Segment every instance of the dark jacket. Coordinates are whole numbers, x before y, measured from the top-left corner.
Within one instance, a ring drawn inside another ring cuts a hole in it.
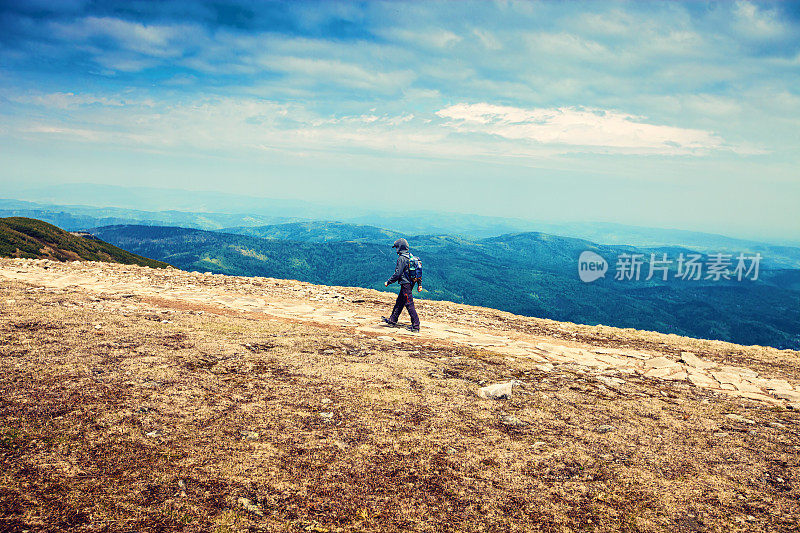
[[[391,278],[387,282],[387,284],[391,284],[398,280],[401,285],[412,283],[409,277],[409,272],[408,268],[410,259],[409,254],[409,249],[407,241],[401,238],[396,240],[392,247],[397,249],[398,257],[395,271]]]
[[[391,284],[397,281],[402,285],[412,283],[409,277],[409,272],[408,268],[410,259],[408,250],[398,252],[398,255],[395,272],[386,283]]]

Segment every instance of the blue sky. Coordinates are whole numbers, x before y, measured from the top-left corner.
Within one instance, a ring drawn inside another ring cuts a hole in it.
[[[800,3],[702,2],[362,2],[262,2],[21,0],[0,2],[0,182],[11,186],[79,182],[211,190],[397,209],[417,208],[552,220],[597,220],[718,232],[736,236],[800,240]]]

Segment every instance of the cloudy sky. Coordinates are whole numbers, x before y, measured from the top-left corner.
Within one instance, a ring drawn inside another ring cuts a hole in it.
[[[0,186],[81,182],[209,190],[395,209],[420,208],[551,220],[612,221],[639,225],[714,231],[728,235],[800,240],[800,3],[702,2],[385,2],[321,2],[0,0]]]

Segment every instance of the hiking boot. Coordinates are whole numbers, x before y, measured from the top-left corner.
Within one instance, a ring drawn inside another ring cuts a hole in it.
[[[418,327],[410,326],[409,325],[407,329],[412,332],[417,332],[417,334],[420,330],[420,328]]]
[[[397,322],[393,322],[384,316],[382,316],[382,321],[388,325],[393,327],[397,327],[398,326]]]

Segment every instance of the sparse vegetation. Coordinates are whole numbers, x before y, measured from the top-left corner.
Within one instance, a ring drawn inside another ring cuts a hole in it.
[[[0,378],[0,530],[7,531],[535,531],[793,531],[800,519],[799,413],[690,387],[631,375],[621,387],[607,387],[597,375],[566,367],[545,373],[527,360],[505,358],[489,350],[421,339],[394,344],[353,330],[316,326],[208,305],[163,301],[134,295],[97,295],[78,288],[43,289],[16,282],[0,283],[0,356],[4,370]],[[565,335],[603,345],[660,347],[665,352],[703,346],[700,340],[542,321],[476,309],[462,309],[467,321],[500,323],[509,331],[534,331],[542,336]],[[796,355],[780,359],[776,350],[707,343],[703,357],[730,359],[797,381]],[[480,400],[475,393],[481,382],[521,380],[510,400]],[[369,313],[388,305],[391,297],[368,293],[358,305]],[[453,304],[424,302],[426,317],[457,311]],[[739,422],[725,415],[737,414],[754,424]]]
[[[39,258],[54,259],[60,261],[83,260],[111,262],[161,268],[169,267],[167,263],[149,259],[136,255],[97,239],[90,239],[67,232],[55,226],[39,220],[21,217],[0,218],[0,257]]]

